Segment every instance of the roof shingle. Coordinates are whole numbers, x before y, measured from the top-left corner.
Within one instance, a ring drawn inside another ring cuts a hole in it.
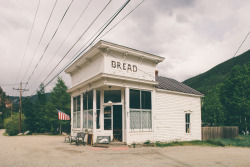
[[[199,95],[203,96],[203,94],[192,88],[180,82],[179,82],[176,80],[169,78],[158,76],[156,76],[156,81],[160,84],[156,85],[156,88],[161,89],[173,91],[179,92],[192,94]]]

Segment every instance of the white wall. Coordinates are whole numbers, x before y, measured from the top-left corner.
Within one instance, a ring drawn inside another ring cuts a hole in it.
[[[89,79],[104,71],[104,56],[102,55],[97,55],[92,59],[90,63],[88,63],[81,67],[78,71],[74,72],[71,76],[72,80],[72,87],[76,86],[76,85]]]
[[[156,91],[155,101],[154,124],[154,141],[180,141],[197,140],[201,140],[201,108],[200,97],[195,97],[169,93]],[[191,111],[190,122],[191,120],[191,131],[189,134],[185,133],[185,111]]]

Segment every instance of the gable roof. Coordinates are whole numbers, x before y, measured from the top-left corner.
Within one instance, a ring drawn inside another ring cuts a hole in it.
[[[180,92],[185,93],[198,95],[203,96],[203,94],[192,88],[180,82],[179,82],[176,80],[169,78],[158,76],[155,77],[156,81],[160,84],[156,85],[156,88],[161,89],[172,91]]]

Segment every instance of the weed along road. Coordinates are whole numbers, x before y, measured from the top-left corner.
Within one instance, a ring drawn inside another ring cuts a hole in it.
[[[128,166],[158,167],[175,166],[184,167],[198,166],[196,167],[205,166],[226,166],[233,167],[238,166],[246,167],[250,166],[250,148],[230,147],[219,147],[197,146],[182,146],[159,148],[148,147],[123,149],[93,149],[95,147],[70,145],[69,143],[64,143],[64,136],[47,136],[43,135],[23,136],[3,136],[4,130],[0,129],[0,166],[2,167],[9,166],[26,167],[65,166],[100,166],[104,167],[117,166],[121,167],[123,166],[130,167]]]

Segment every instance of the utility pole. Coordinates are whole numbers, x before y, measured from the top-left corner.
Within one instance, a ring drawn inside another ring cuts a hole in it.
[[[22,81],[20,84],[20,88],[17,89],[13,88],[15,90],[19,90],[20,92],[20,104],[19,109],[20,107],[19,120],[19,133],[21,133],[21,111],[22,103],[21,105],[22,92],[24,91],[28,91],[28,89],[22,89]]]

